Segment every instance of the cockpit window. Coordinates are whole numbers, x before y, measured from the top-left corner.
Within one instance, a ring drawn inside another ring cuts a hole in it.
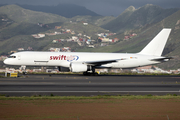
[[[16,58],[16,56],[9,56],[9,58]]]

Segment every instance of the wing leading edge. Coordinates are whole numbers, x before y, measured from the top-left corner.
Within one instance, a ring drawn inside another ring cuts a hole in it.
[[[121,60],[125,60],[127,58],[123,58],[121,59],[111,60],[107,60],[93,61],[89,61],[83,63],[85,64],[95,66],[99,66],[110,63],[117,62]]]

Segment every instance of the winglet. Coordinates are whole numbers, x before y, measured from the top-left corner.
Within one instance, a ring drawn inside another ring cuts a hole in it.
[[[152,41],[140,52],[139,53],[139,54],[150,55],[157,56],[161,56],[164,49],[166,43],[168,39],[169,35],[171,31],[171,29],[167,28],[165,28],[161,30],[157,36],[156,34],[156,38],[155,36]]]

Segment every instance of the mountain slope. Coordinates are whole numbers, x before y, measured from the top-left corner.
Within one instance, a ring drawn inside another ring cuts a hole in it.
[[[136,9],[132,6],[131,6],[128,8],[121,14],[115,19],[106,24],[101,26],[102,28],[107,29],[114,32],[123,32],[127,30],[130,30],[140,28],[147,24],[153,24],[158,22],[162,20],[172,14],[179,10],[177,9],[164,9],[160,7],[154,5],[148,4],[138,9]]]
[[[78,15],[83,16],[87,15],[92,16],[101,16],[96,13],[85,8],[85,7],[73,4],[60,4],[56,6],[43,6],[37,5],[39,6],[29,5],[18,5],[26,9],[32,10],[35,11],[39,11],[43,12],[56,14],[62,16],[66,17],[67,18],[71,18]]]
[[[7,53],[12,50],[23,47],[26,49],[30,46],[35,50],[47,50],[51,47],[62,47],[67,46],[71,47],[74,51],[101,52],[127,52],[134,53],[138,52],[147,45],[150,40],[155,36],[164,28],[172,28],[171,34],[164,51],[162,55],[168,56],[172,56],[176,58],[167,63],[161,64],[163,68],[180,68],[180,11],[174,12],[178,9],[168,9],[166,10],[149,5],[143,7],[136,10],[133,6],[130,7],[119,16],[115,19],[116,18],[105,18],[97,16],[96,17],[86,16],[77,16],[71,19],[69,19],[56,15],[39,12],[32,11],[24,9],[15,5],[6,6],[0,7],[0,14],[1,18],[6,17],[11,21],[15,21],[7,26],[0,28],[0,54]],[[46,36],[45,38],[37,39],[33,38],[30,34],[39,33],[51,32],[55,31],[54,26],[60,26],[63,28],[72,29],[77,33],[81,33],[95,38],[93,35],[96,33],[107,32],[107,30],[101,28],[93,24],[88,24],[88,26],[84,26],[82,22],[63,22],[72,20],[75,21],[86,21],[94,23],[103,24],[99,21],[106,21],[110,20],[111,19],[113,20],[107,24],[111,23],[118,32],[122,31],[122,33],[112,37],[120,38],[120,42],[115,43],[105,47],[101,47],[93,49],[88,48],[78,47],[77,43],[64,42],[57,44],[53,44],[51,40],[58,39],[63,39],[68,38],[72,36],[71,34],[63,34],[55,36]],[[123,41],[124,35],[124,30],[129,30],[133,33],[137,33],[137,36],[129,40]],[[38,23],[37,22],[47,23],[51,28],[42,28],[34,23]],[[44,18],[43,15],[47,15],[48,20]],[[119,24],[121,25],[121,29],[119,29]],[[45,20],[41,19],[42,16]]]
[[[16,5],[8,5],[0,7],[0,14],[4,14],[8,16],[8,18],[9,18],[14,21],[19,23],[21,22],[34,23],[38,23],[38,22],[46,24],[49,23],[59,22],[63,22],[67,21],[67,18],[57,15],[48,13],[38,12],[25,9],[22,8]]]
[[[127,53],[125,52],[132,53],[136,53],[142,50],[163,28],[172,28],[172,30],[166,45],[164,50],[163,52],[163,56],[171,56],[175,58],[171,60],[170,61],[159,65],[161,68],[168,69],[175,69],[180,68],[180,26],[180,10],[167,17],[161,21],[155,24],[151,25],[146,25],[139,29],[133,30],[132,31],[132,32],[136,32],[139,35],[129,40],[118,42],[118,43],[103,47],[101,47],[94,49],[88,49],[78,50],[81,51],[100,52],[108,52]],[[124,38],[120,38],[121,40]]]
[[[112,20],[116,18],[112,16],[76,16],[70,19],[72,21],[78,22],[82,21],[93,24],[98,26],[102,26],[102,25],[106,24]]]
[[[107,29],[111,31],[116,32],[120,30],[118,29],[121,29],[120,31],[122,31],[125,29],[122,29],[124,27],[127,22],[127,21],[131,15],[132,15],[135,10],[136,9],[132,6],[129,7],[121,14],[115,19],[106,24],[101,26],[102,28]]]
[[[14,23],[10,25],[9,26],[4,28],[1,30],[0,31],[0,41],[3,41],[18,35],[29,35],[37,33],[46,31],[50,29],[50,28],[43,27],[39,27],[39,26],[35,24],[28,23],[22,22],[24,23]]]

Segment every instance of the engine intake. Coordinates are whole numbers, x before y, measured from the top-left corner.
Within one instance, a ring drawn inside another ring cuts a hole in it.
[[[70,68],[69,68],[71,72],[83,72],[90,71],[91,70],[91,66],[85,64],[79,63],[71,63],[70,66]]]

